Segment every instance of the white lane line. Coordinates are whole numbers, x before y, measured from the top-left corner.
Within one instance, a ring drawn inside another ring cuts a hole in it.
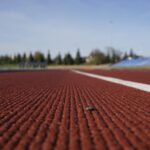
[[[126,86],[141,90],[146,92],[150,92],[150,86],[149,84],[145,84],[131,81],[124,80],[116,78],[103,76],[90,73],[82,72],[83,71],[71,70],[74,72],[78,74],[79,74],[95,78],[107,81],[114,83],[115,83]]]

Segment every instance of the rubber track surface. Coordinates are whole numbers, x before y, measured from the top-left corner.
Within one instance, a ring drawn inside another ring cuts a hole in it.
[[[150,70],[82,70],[89,73],[92,73],[105,76],[112,77],[113,77],[126,80],[133,81],[137,82],[142,83],[150,84]]]
[[[68,150],[66,149],[76,150],[80,149],[87,150],[98,149],[96,150],[110,149],[114,150],[131,149],[147,150],[150,149],[150,94],[148,93],[111,83],[76,74],[70,71],[56,71],[34,72],[30,72],[6,73],[0,74],[0,150],[28,150],[26,149],[38,150],[42,149],[47,150],[55,149],[58,150]],[[87,106],[94,106],[95,110],[91,111],[86,109]]]

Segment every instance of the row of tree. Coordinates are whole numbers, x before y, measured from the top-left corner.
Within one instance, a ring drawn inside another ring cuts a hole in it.
[[[52,60],[50,52],[49,50],[46,57],[41,51],[37,51],[34,53],[30,53],[28,56],[26,53],[22,54],[22,55],[18,53],[18,54],[13,56],[13,57],[8,55],[2,56],[0,56],[0,62],[1,66],[3,64],[12,64],[29,63],[45,63],[49,65],[54,64],[58,65],[65,64],[63,65],[67,65],[71,64],[69,65],[78,64],[76,65],[82,64],[86,61],[85,60],[83,57],[82,58],[79,50],[78,48],[76,55],[76,56],[74,59],[70,53],[65,54],[64,58],[63,59],[60,53],[53,59]]]
[[[112,63],[112,64],[124,59],[126,59],[130,57],[138,57],[138,56],[134,54],[133,50],[131,50],[129,54],[126,51],[123,56],[122,52],[115,49],[111,47],[109,47],[107,51],[107,53],[102,52],[101,50],[97,49],[92,50],[92,51],[88,57],[82,57],[79,49],[77,50],[75,58],[74,59],[70,53],[64,54],[66,55],[62,58],[61,54],[60,53],[53,59],[52,60],[50,52],[49,50],[46,57],[41,51],[36,51],[35,53],[31,53],[28,55],[25,53],[21,55],[22,54],[18,54],[12,57],[8,56],[9,55],[1,56],[0,57],[0,64],[11,64],[30,63],[34,63],[38,62],[45,63],[49,65],[53,64],[60,65],[62,64],[67,65],[71,65],[75,64],[78,65],[86,63],[90,64],[94,64],[98,65],[101,64]]]

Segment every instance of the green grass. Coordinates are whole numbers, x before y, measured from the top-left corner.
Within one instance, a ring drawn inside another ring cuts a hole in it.
[[[12,69],[14,68],[18,68],[20,67],[16,64],[0,64],[0,68],[8,68]]]

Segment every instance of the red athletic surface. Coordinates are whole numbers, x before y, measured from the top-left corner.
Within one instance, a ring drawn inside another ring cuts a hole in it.
[[[143,83],[150,84],[150,70],[84,70],[85,72],[92,73],[105,76],[118,78],[121,79],[132,81]]]
[[[0,76],[0,149],[15,150],[29,149],[38,150],[42,149],[47,150],[55,149],[62,150],[68,150],[66,149],[76,150],[80,149],[89,150],[95,149],[100,150],[110,149],[114,150],[129,149],[133,149],[146,150],[150,149],[150,94],[142,91],[111,83],[76,74],[70,71],[46,71],[44,72],[29,72],[7,73],[1,73]],[[94,106],[95,110],[91,111],[84,109],[88,106]]]

